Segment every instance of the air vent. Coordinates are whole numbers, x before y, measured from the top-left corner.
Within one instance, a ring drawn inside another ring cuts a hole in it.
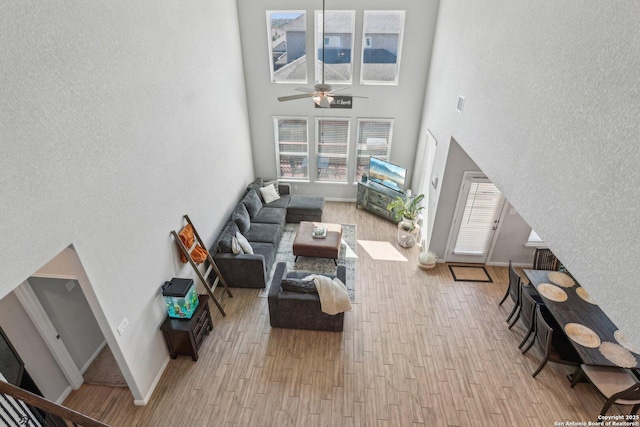
[[[458,102],[456,108],[459,113],[462,113],[463,111],[465,100],[466,99],[462,96],[459,96]]]

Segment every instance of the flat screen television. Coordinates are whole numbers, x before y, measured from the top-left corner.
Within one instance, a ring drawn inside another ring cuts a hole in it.
[[[406,169],[375,157],[370,157],[369,170],[369,180],[378,183],[398,192],[404,191],[405,180],[406,176]]]

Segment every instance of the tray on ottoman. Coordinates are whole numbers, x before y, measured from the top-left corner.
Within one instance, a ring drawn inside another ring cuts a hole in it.
[[[293,255],[295,255],[297,260],[298,256],[302,256],[333,259],[336,264],[341,245],[342,235],[342,230],[341,225],[335,224],[301,221],[293,243]],[[315,227],[323,227],[327,229],[326,237],[322,238],[314,238],[313,233]]]

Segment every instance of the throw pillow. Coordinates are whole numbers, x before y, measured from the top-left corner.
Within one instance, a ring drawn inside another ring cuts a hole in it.
[[[265,202],[267,204],[279,199],[280,197],[276,190],[274,185],[272,184],[267,185],[269,186],[263,187],[260,190],[260,191]]]
[[[254,254],[254,253],[253,249],[248,241],[244,235],[243,235],[238,231],[235,236],[236,239],[239,245],[243,252],[243,253],[250,254]]]
[[[235,237],[235,233],[239,230],[237,226],[234,222],[229,222],[223,231],[218,239],[218,248],[221,253],[233,253],[232,248],[232,238]]]
[[[250,216],[250,218],[254,218],[259,212],[263,205],[261,200],[256,191],[252,189],[248,192],[242,200],[241,203],[245,205]]]
[[[238,203],[238,204],[232,213],[231,220],[236,223],[241,233],[246,233],[250,228],[250,217],[248,211],[243,203]]]
[[[232,237],[232,252],[235,254],[241,254],[245,253],[242,248],[236,236]]]
[[[290,279],[283,279],[281,282],[281,287],[283,291],[312,294],[318,294],[316,287],[314,282],[310,280]]]

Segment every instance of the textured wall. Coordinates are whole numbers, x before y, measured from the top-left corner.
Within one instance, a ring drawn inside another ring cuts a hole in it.
[[[204,239],[210,243],[246,184],[252,180],[253,172],[236,5],[234,0],[211,2],[194,0],[178,3],[165,1],[15,2],[3,3],[0,21],[0,127],[1,140],[0,173],[0,269],[3,273],[0,296],[10,291],[71,243],[75,247],[112,333],[106,335],[121,350],[134,382],[132,390],[137,400],[144,399],[168,354],[158,327],[165,316],[159,286],[172,277],[193,274],[176,261],[177,253],[169,232],[182,226],[182,214],[190,214]],[[115,329],[126,316],[131,324],[121,337]]]
[[[425,123],[439,142],[453,136],[502,192],[522,216],[546,241],[609,315],[636,344],[640,346],[640,330],[635,302],[640,299],[640,289],[637,285],[637,256],[640,249],[640,199],[638,190],[640,183],[640,89],[638,74],[640,67],[640,32],[637,22],[640,6],[636,1],[625,0],[610,4],[594,1],[551,2],[501,1],[480,3],[469,0],[441,2],[427,92]],[[467,97],[463,115],[455,111],[458,95]]]

